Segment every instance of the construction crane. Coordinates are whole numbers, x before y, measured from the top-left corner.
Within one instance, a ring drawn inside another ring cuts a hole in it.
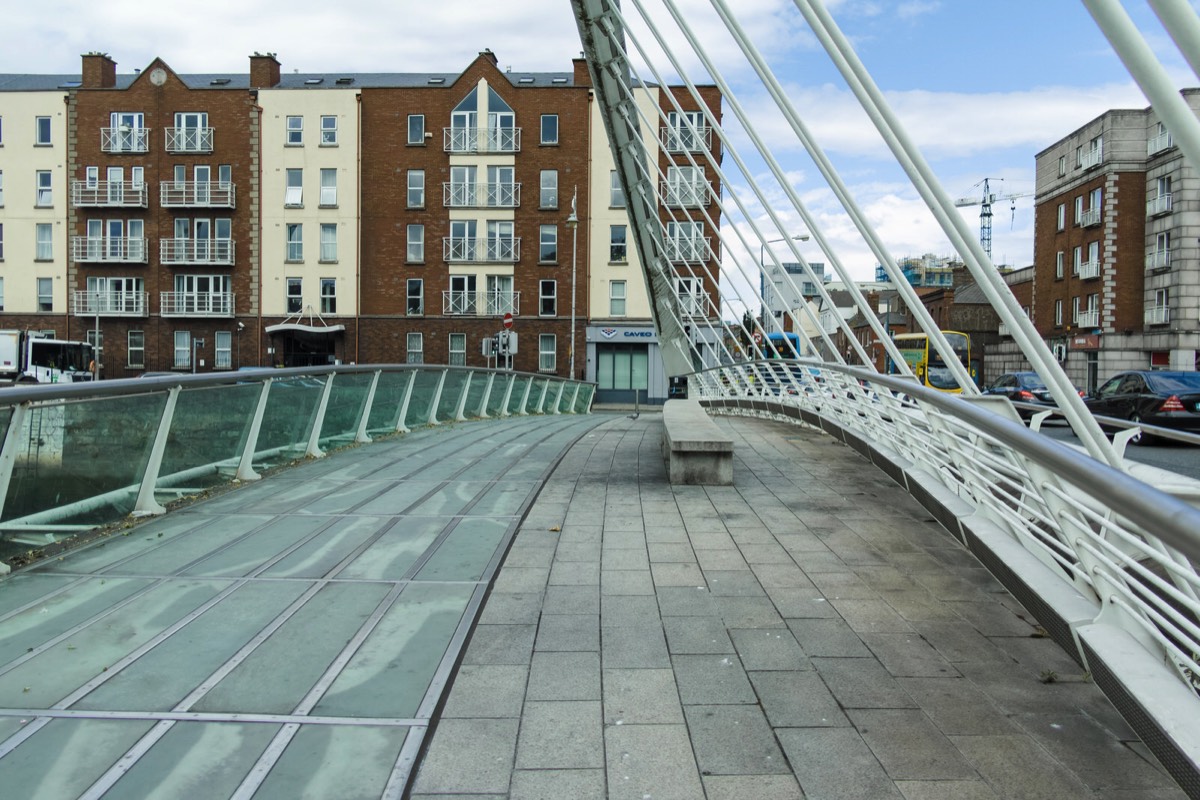
[[[1015,217],[1016,200],[1023,197],[1031,196],[1034,192],[1023,192],[1000,195],[991,192],[990,185],[992,179],[984,178],[976,187],[982,185],[982,197],[966,197],[956,200],[954,204],[957,208],[979,204],[981,208],[980,217],[980,241],[990,262],[992,255],[992,204],[998,200],[1008,200],[1012,202],[1011,209]],[[994,179],[999,182],[1004,179]]]

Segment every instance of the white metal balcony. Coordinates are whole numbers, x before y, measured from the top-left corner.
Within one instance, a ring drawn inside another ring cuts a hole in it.
[[[1153,216],[1170,213],[1172,209],[1172,196],[1169,192],[1165,194],[1161,194],[1147,202],[1147,216]]]
[[[233,266],[235,248],[233,239],[192,239],[168,238],[160,241],[160,262],[164,265],[218,265]]]
[[[1083,309],[1079,311],[1075,321],[1077,326],[1082,327],[1089,327],[1093,328],[1099,325],[1099,309]]]
[[[705,262],[710,260],[710,237],[702,237],[698,238],[665,238],[665,255],[671,262]]]
[[[701,207],[706,205],[710,202],[711,190],[711,182],[703,181],[684,182],[680,181],[672,182],[660,182],[660,194],[663,204],[670,207]]]
[[[474,316],[501,317],[506,314],[519,315],[519,292],[491,290],[491,291],[450,291],[443,291],[443,314],[449,316]]]
[[[148,259],[147,239],[143,237],[102,237],[74,236],[71,240],[72,260],[76,262],[107,263],[146,263]]]
[[[520,257],[520,237],[494,237],[473,239],[466,237],[443,237],[443,258],[448,262],[503,263],[516,263]]]
[[[83,317],[110,316],[142,317],[147,315],[148,301],[148,294],[143,291],[122,292],[106,291],[73,291],[72,296],[72,306],[74,315]]]
[[[521,183],[485,183],[477,184],[444,182],[443,187],[443,206],[451,208],[469,208],[480,207],[503,208],[515,208],[520,207]]]
[[[1170,250],[1157,250],[1152,252],[1147,256],[1146,263],[1146,269],[1150,270],[1170,268]]]
[[[1093,168],[1099,165],[1103,159],[1103,147],[1096,147],[1089,151],[1082,153],[1080,157],[1080,168],[1085,170]]]
[[[146,128],[114,127],[101,128],[101,148],[104,153],[144,153],[148,151],[148,146],[150,129]]]
[[[160,203],[163,208],[183,207],[234,208],[236,201],[235,185],[231,182],[209,181],[161,181],[160,186]]]
[[[707,126],[696,126],[694,132],[685,126],[675,127],[664,126],[660,128],[660,142],[664,150],[671,152],[702,152],[706,149],[711,147],[711,128]]]
[[[72,206],[77,207],[137,207],[146,208],[148,193],[146,184],[129,181],[72,181],[71,186]]]
[[[450,153],[515,153],[521,151],[521,128],[484,128],[446,127],[444,131],[444,151]]]
[[[213,151],[213,135],[214,129],[210,127],[180,127],[165,129],[166,139],[165,145],[168,152],[177,153],[208,153]]]
[[[234,313],[234,292],[160,292],[160,316],[165,317],[232,317]]]
[[[1000,322],[998,328],[998,335],[1003,336],[1011,336],[1011,334],[1008,325],[1004,322]]]
[[[714,315],[709,313],[712,307],[708,295],[700,293],[694,294],[681,294],[677,296],[680,304],[680,312],[684,318],[706,318]]]
[[[1145,309],[1145,325],[1164,325],[1170,323],[1170,308],[1167,306],[1152,306]]]
[[[1147,142],[1147,155],[1151,156],[1173,147],[1173,137],[1169,132],[1165,132],[1151,138]]]
[[[1084,227],[1099,225],[1101,221],[1101,211],[1099,207],[1095,207],[1082,212],[1080,217],[1079,224]]]
[[[1098,260],[1091,260],[1080,263],[1078,274],[1081,279],[1094,279],[1100,277],[1100,264]]]

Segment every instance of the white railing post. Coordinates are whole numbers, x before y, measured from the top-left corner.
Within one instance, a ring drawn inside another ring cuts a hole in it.
[[[502,403],[500,415],[502,418],[510,416],[509,406],[512,390],[515,384],[515,375],[509,374],[507,377],[507,382]]]
[[[437,410],[440,404],[440,400],[448,373],[448,370],[442,370],[438,383],[433,396],[428,414],[427,421],[429,425],[435,425],[439,424],[437,418]]]
[[[465,412],[465,408],[473,375],[473,372],[468,372],[465,380],[457,403],[454,417],[456,421],[466,421]]]
[[[158,515],[164,514],[167,510],[155,500],[154,493],[160,471],[169,432],[173,421],[173,417],[181,387],[177,385],[169,389],[167,399],[160,420],[158,428],[145,469],[132,515],[136,517]]]
[[[553,411],[554,414],[561,414],[561,400],[567,384],[565,382],[559,382],[553,406],[554,410]]]
[[[335,375],[333,372],[327,374],[320,399],[312,423],[305,453],[306,457],[315,458],[323,457],[324,453],[319,446],[319,441]]]
[[[235,476],[235,480],[246,481],[260,480],[261,476],[253,469],[253,457],[256,451],[258,439],[268,400],[270,388],[273,382],[273,378],[267,378],[263,382],[252,421]]]
[[[362,444],[370,443],[372,439],[367,433],[367,426],[381,372],[379,369],[373,372],[371,381],[368,392],[361,410],[355,438],[355,443]]]
[[[13,407],[0,456],[0,518],[2,518],[4,509],[19,448],[18,444],[20,432],[24,430],[25,422],[29,409],[29,403],[21,403]]]
[[[395,431],[402,433],[407,433],[411,431],[407,426],[405,421],[407,416],[418,370],[414,368],[409,370],[409,379],[402,398],[395,423]]]
[[[486,419],[490,417],[487,413],[487,408],[493,386],[496,373],[489,372],[482,399],[478,408],[477,416],[482,419]]]
[[[523,394],[519,414],[520,416],[528,415],[527,406],[528,408],[528,401],[532,388],[534,382],[533,378],[528,378]]]
[[[537,414],[544,414],[545,401],[548,393],[550,383],[547,378],[543,383],[538,402],[537,409]]]

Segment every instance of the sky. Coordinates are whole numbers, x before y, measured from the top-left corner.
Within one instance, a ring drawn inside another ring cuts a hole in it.
[[[1145,108],[1148,104],[1079,0],[825,0],[828,9],[951,197],[981,197],[984,178],[1003,199],[993,206],[993,262],[1024,267],[1033,263],[1034,156],[1110,108]],[[581,48],[569,0],[443,0],[433,3],[404,0],[293,0],[284,7],[259,0],[182,0],[151,14],[142,0],[44,0],[7,7],[0,35],[0,73],[77,73],[84,51],[110,53],[122,74],[145,66],[158,55],[179,72],[246,72],[250,52],[275,52],[286,72],[458,72],[486,47],[513,71],[569,71]],[[807,125],[893,257],[956,254],[790,0],[734,0],[735,17],[765,56]],[[876,261],[796,139],[771,109],[769,98],[714,13],[710,0],[675,0],[764,136],[832,248],[855,279],[872,279]],[[1200,86],[1144,0],[1125,0],[1124,5],[1179,87]],[[638,1],[656,18],[663,18],[659,0],[624,0],[625,15],[636,20]],[[829,261],[812,240],[799,246],[807,261]],[[697,83],[708,80],[691,54],[682,66]],[[978,204],[959,210],[978,235]],[[784,212],[787,232],[804,232],[794,212]],[[736,147],[746,142],[744,132],[730,130]],[[729,180],[735,192],[746,182],[739,174]],[[751,172],[766,170],[761,161],[749,159]],[[678,32],[666,32],[669,42],[682,42]],[[750,214],[761,218],[763,208],[754,202]],[[780,201],[785,194],[778,186],[769,196]]]

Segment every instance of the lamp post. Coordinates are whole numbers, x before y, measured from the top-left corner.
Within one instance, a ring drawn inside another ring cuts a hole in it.
[[[237,324],[237,364],[236,368],[240,369],[241,366],[240,361],[240,336],[245,326],[243,322],[239,321]]]
[[[792,236],[763,241],[760,245],[760,298],[763,304],[760,311],[760,325],[766,331],[766,319],[767,315],[766,300],[766,274],[765,253],[766,245],[777,242],[781,242],[790,240],[801,241],[808,241],[810,237],[808,234],[798,234]]]
[[[570,339],[569,350],[569,378],[575,380],[575,354],[574,349],[576,325],[576,286],[577,264],[577,230],[579,221],[577,214],[577,187],[576,185],[571,202],[571,212],[566,222],[567,227],[572,230],[572,263],[571,296]]]

